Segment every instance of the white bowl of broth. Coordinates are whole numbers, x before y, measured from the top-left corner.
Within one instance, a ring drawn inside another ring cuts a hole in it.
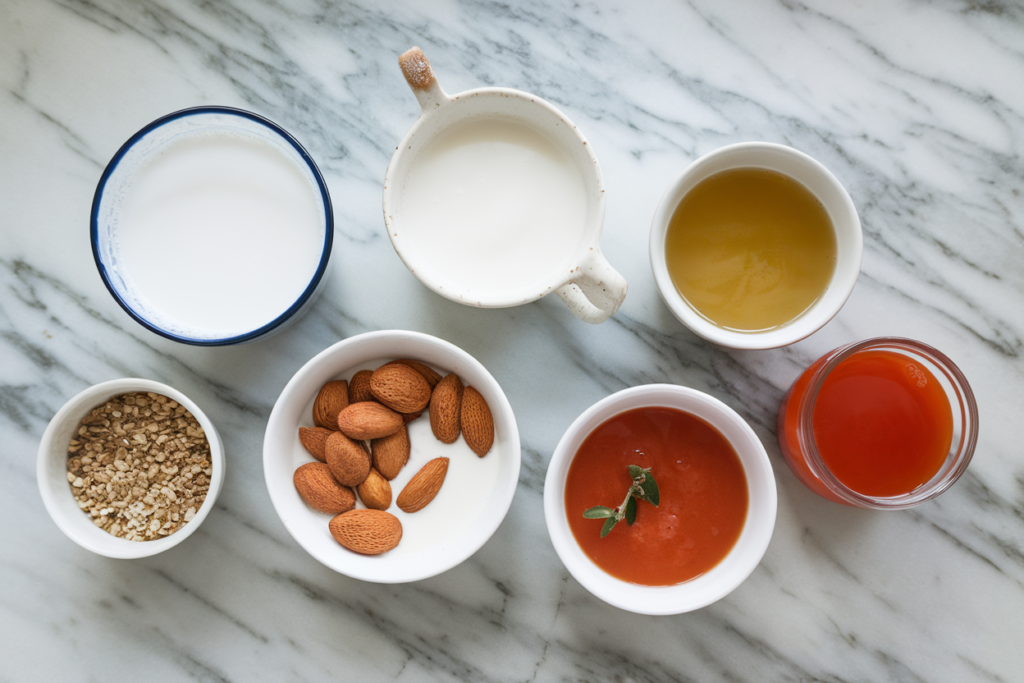
[[[851,293],[860,271],[863,247],[860,222],[851,198],[833,174],[808,155],[786,146],[762,141],[725,146],[694,161],[669,187],[658,206],[652,223],[650,248],[652,267],[660,293],[673,314],[699,336],[724,346],[743,349],[766,349],[789,345],[812,334],[836,315]]]

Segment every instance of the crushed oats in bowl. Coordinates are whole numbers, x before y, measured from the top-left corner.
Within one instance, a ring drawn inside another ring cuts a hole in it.
[[[89,515],[97,526],[118,537],[134,541],[155,540],[172,534],[194,518],[206,497],[213,472],[209,444],[202,426],[186,408],[168,397],[154,393],[128,393],[108,400],[84,418],[75,438],[70,441],[67,475],[71,490],[83,512]]]

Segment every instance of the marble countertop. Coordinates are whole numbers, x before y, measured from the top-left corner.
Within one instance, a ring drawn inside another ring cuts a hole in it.
[[[624,2],[181,2],[119,0],[11,0],[0,4],[0,509],[4,552],[0,556],[0,681],[243,680],[1024,681],[1024,459],[1021,452],[1024,391],[1024,7],[1014,2]],[[448,339],[481,360],[503,386],[517,415],[523,445],[521,478],[510,512],[492,539],[467,562],[437,577],[407,585],[371,585],[331,572],[300,550],[271,507],[261,468],[263,432],[274,401],[291,375],[317,352],[350,335],[389,327],[417,330]],[[293,133],[317,160],[331,190],[336,220],[334,268],[324,294],[301,321],[271,339],[233,348],[195,348],[161,339],[130,320],[103,288],[88,246],[88,214],[95,185],[110,156],[137,129],[169,111],[202,104],[234,105],[267,116]],[[631,286],[621,311],[598,327],[577,321],[555,296],[512,310],[474,310],[433,295],[406,270],[382,230],[381,184],[392,150],[420,110],[397,66],[398,54],[421,45],[449,93],[494,84],[533,92],[557,105],[584,131],[601,162],[608,194],[602,249]],[[698,612],[671,617],[642,617],[602,604],[569,576],[550,545],[542,508],[543,477],[557,439],[581,411],[613,391],[650,382],[676,382],[720,397],[749,421],[769,452],[779,489],[778,523],[763,563],[732,595]],[[843,311],[817,334],[786,349],[738,352],[710,345],[685,329],[660,301],[649,266],[647,240],[653,209],[670,180],[697,156],[729,143],[751,140],[790,144],[823,162],[846,185],[863,221],[865,248],[861,278]],[[952,358],[971,381],[980,405],[981,433],[974,461],[962,481],[938,499],[907,512],[879,513],[833,505],[805,489],[788,470],[775,441],[775,414],[788,385],[817,357],[836,346],[872,336],[907,336],[936,346]],[[212,515],[187,542],[155,558],[122,562],[92,555],[64,537],[44,511],[35,480],[36,447],[48,420],[68,398],[95,382],[134,375],[172,384],[204,408],[226,443],[229,476]]]

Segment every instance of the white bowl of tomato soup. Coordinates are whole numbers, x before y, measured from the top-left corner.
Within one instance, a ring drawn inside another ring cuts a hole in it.
[[[777,494],[773,471],[763,445],[743,418],[721,401],[699,391],[674,385],[654,384],[622,390],[594,404],[574,421],[558,444],[547,470],[544,494],[546,523],[556,552],[574,578],[597,597],[614,606],[636,613],[659,615],[684,613],[704,607],[728,595],[754,571],[770,543],[776,518]],[[648,488],[642,486],[645,496],[635,495],[635,510],[627,510],[627,493],[634,481],[629,465],[647,470],[658,486],[656,506]],[[623,519],[614,523],[593,514],[616,516],[621,508]],[[585,517],[583,513],[593,508],[603,510]]]

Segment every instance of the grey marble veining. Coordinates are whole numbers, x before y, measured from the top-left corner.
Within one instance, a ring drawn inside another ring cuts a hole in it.
[[[247,680],[986,681],[1024,681],[1024,458],[1020,448],[1024,379],[1024,8],[1017,2],[521,2],[142,2],[107,0],[11,0],[0,5],[0,510],[0,680]],[[380,586],[347,579],[319,565],[295,544],[273,511],[262,477],[262,433],[277,394],[302,363],[341,337],[386,327],[419,330],[450,340],[478,358],[504,386],[520,424],[524,464],[512,510],[493,538],[469,561],[438,577],[408,585]],[[198,349],[163,340],[132,322],[107,294],[95,270],[88,244],[88,212],[97,179],[110,156],[138,128],[171,110],[219,103],[256,111],[292,131],[319,164],[331,191],[336,219],[334,263],[325,293],[301,321],[271,339],[236,348]],[[515,310],[473,310],[432,295],[402,266],[382,229],[381,184],[392,150],[420,110],[397,68],[397,55],[421,45],[448,93],[494,84],[532,91],[555,104],[583,130],[599,157],[609,195],[602,249],[631,285],[621,312],[596,328],[575,320],[554,296]],[[562,567],[546,535],[541,500],[546,462],[562,433],[582,410],[613,391],[651,381],[684,384],[721,398],[748,419],[770,454],[779,488],[779,517],[772,544],[757,571],[729,597],[694,614],[654,618],[621,612],[591,597]],[[864,223],[863,273],[847,305],[824,329],[789,349],[731,352],[698,339],[673,318],[656,292],[647,256],[648,225],[664,188],[693,158],[727,143],[760,139],[792,145],[824,163],[848,189]],[[941,498],[908,512],[886,514],[847,509],[814,496],[789,472],[775,442],[775,412],[789,384],[815,358],[841,343],[879,335],[914,337],[940,348],[963,369],[979,398],[982,438],[966,477]],[[205,408],[227,444],[228,480],[212,515],[191,539],[157,558],[118,562],[92,555],[67,540],[45,514],[35,483],[35,448],[48,420],[69,397],[95,382],[128,375],[172,383]]]

